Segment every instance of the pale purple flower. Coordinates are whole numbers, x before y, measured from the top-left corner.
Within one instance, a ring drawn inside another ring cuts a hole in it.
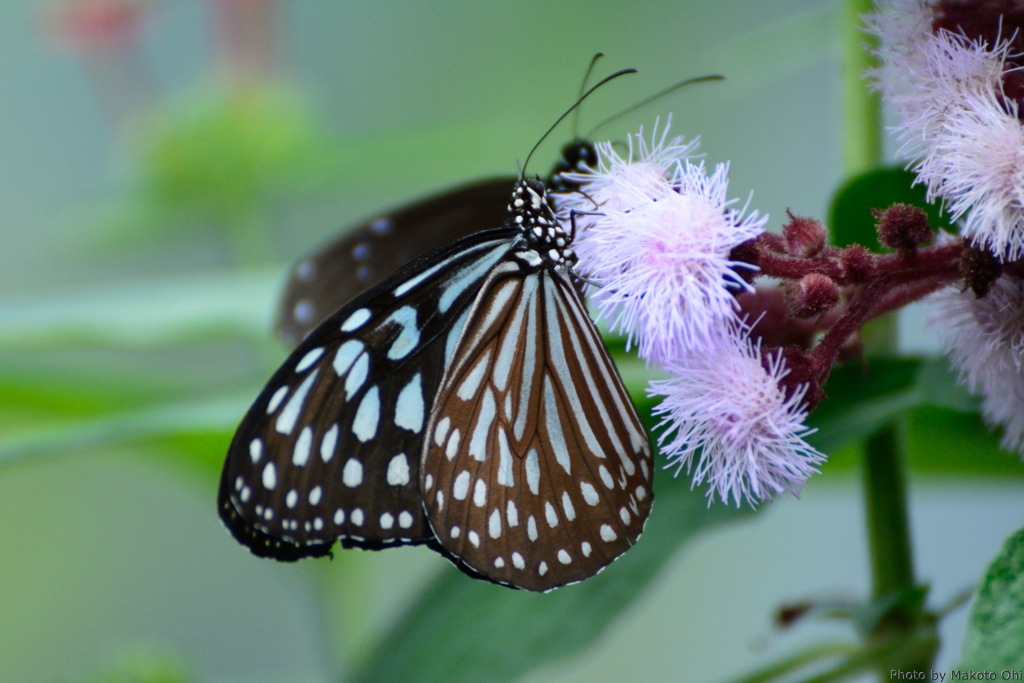
[[[638,343],[640,356],[655,361],[679,355],[681,349],[703,346],[714,330],[736,319],[735,289],[750,288],[738,271],[752,266],[729,259],[732,248],[763,233],[767,217],[732,206],[736,200],[727,200],[728,164],[719,164],[709,176],[702,163],[694,165],[689,160],[670,162],[666,150],[688,151],[681,142],[664,145],[664,139],[649,149],[637,143],[643,153],[635,162],[640,168],[633,173],[623,159],[602,157],[597,172],[576,175],[586,195],[605,202],[581,229],[574,246],[579,256],[579,270],[598,285],[589,289],[592,304],[612,327]],[[598,149],[602,156],[612,148]]]
[[[941,199],[955,221],[962,221],[961,232],[1000,257],[1011,261],[1024,257],[1024,131],[1018,118],[1017,103],[1003,94],[1003,75],[1008,69],[1010,42],[1002,38],[991,45],[979,38],[975,40],[944,30],[932,31],[936,3],[919,0],[891,0],[880,2],[878,11],[867,17],[869,30],[881,39],[877,52],[883,64],[871,74],[899,118],[900,154],[913,162],[918,182],[926,184],[929,200]]]
[[[745,498],[752,504],[786,492],[796,495],[826,457],[806,443],[804,438],[815,431],[804,424],[808,414],[804,402],[807,385],[800,385],[788,395],[778,382],[789,374],[780,351],[764,357],[758,344],[748,339],[746,328],[734,324],[728,332],[721,335],[716,345],[665,363],[671,378],[652,382],[648,393],[665,397],[653,413],[662,417],[661,426],[667,427],[659,443],[669,459],[667,466],[693,473],[693,486],[709,482],[709,504],[717,496],[725,503],[731,498],[738,504]]]
[[[656,121],[650,143],[645,140],[642,127],[638,134],[627,136],[628,151],[625,157],[619,155],[613,143],[608,141],[596,143],[597,167],[583,172],[563,173],[563,178],[581,184],[585,194],[575,192],[563,194],[557,198],[561,215],[566,218],[570,209],[579,212],[594,212],[611,210],[628,211],[638,202],[643,203],[666,195],[674,190],[674,181],[680,171],[680,162],[694,157],[700,139],[687,142],[681,136],[668,139],[671,122],[671,117],[659,136]],[[589,223],[588,218],[583,218],[582,225]]]
[[[1005,427],[1001,445],[1008,450],[1017,450],[1024,455],[1024,281],[1012,276],[1004,276],[995,281],[985,296],[979,299],[970,290],[964,291],[952,286],[935,296],[940,311],[932,318],[955,366],[959,369],[961,380],[972,392],[983,396],[982,411],[987,423]]]

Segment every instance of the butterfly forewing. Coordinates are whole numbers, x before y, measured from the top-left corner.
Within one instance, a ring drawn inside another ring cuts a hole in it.
[[[278,310],[275,326],[282,338],[290,345],[295,345],[332,313],[379,280],[433,249],[465,236],[502,225],[506,215],[506,207],[516,178],[493,178],[444,192],[432,198],[381,214],[361,224],[302,259],[292,269]]]
[[[258,555],[287,560],[326,554],[336,538],[348,546],[377,548],[396,543],[421,543],[434,538],[422,514],[419,469],[424,435],[434,396],[480,284],[511,248],[518,230],[498,229],[473,235],[427,254],[388,277],[332,314],[297,347],[260,394],[237,430],[223,471],[219,499],[221,516],[235,537]]]
[[[511,257],[492,272],[477,298],[438,396],[428,429],[422,474],[424,502],[436,537],[456,561],[494,581],[532,590],[547,590],[592,576],[628,549],[639,538],[652,503],[651,483],[652,451],[646,432],[582,303],[563,270],[532,268]]]

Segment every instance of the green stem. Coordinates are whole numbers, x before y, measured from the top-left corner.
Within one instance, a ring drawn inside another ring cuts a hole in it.
[[[914,587],[914,573],[907,516],[906,485],[899,431],[897,424],[888,424],[865,443],[864,461],[865,493],[872,568],[873,599],[880,600]]]
[[[842,83],[843,103],[843,164],[847,177],[866,172],[878,166],[882,160],[882,143],[881,104],[879,94],[870,90],[864,78],[865,69],[876,66],[876,60],[864,47],[873,38],[861,30],[862,23],[860,17],[873,9],[872,0],[845,0],[843,8],[843,50],[844,54]]]
[[[919,636],[925,645],[897,663],[900,670],[927,673],[937,649],[937,638],[920,601],[898,599],[909,594],[916,588],[907,510],[906,477],[900,423],[894,422],[885,426],[866,442],[864,451],[864,488],[872,572],[873,598],[876,605],[892,601],[893,608],[887,610],[870,635],[871,640],[882,647]],[[872,0],[845,0],[843,22],[844,65],[843,78],[843,161],[847,175],[860,174],[877,167],[882,160],[881,102],[878,93],[870,91],[863,77],[865,69],[875,66],[875,58],[864,47],[872,38],[861,30],[861,15],[872,10]],[[873,352],[891,353],[896,347],[895,324],[890,321],[887,329],[875,330]],[[892,667],[886,662],[876,667],[881,679],[886,681]],[[842,676],[850,672],[836,670]]]

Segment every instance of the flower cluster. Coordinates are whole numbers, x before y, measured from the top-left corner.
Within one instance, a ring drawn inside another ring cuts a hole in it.
[[[900,152],[913,163],[918,181],[926,185],[931,199],[941,199],[967,241],[962,261],[963,283],[956,283],[937,296],[940,312],[933,321],[969,389],[983,396],[983,413],[988,423],[1004,427],[1003,447],[1024,452],[1024,372],[1021,367],[1024,344],[1024,286],[1018,261],[1024,258],[1024,125],[1022,121],[1024,26],[1019,25],[1021,14],[1006,3],[941,0],[883,0],[868,18],[869,31],[878,37],[881,65],[871,75],[899,118],[898,128],[903,145]]]
[[[978,245],[1009,261],[1024,258],[1024,129],[1020,121],[1019,64],[1014,62],[1011,39],[1020,37],[999,14],[984,22],[984,7],[966,7],[972,3],[913,0],[885,0],[868,19],[869,30],[878,37],[881,66],[871,74],[899,118],[901,153],[912,162],[919,182],[926,185],[930,200],[942,199],[954,220],[962,220],[962,233]],[[971,21],[961,16],[966,10]]]
[[[649,145],[641,133],[629,139],[628,154],[621,157],[609,142],[597,145],[598,161],[594,170],[562,175],[582,188],[560,198],[560,210],[576,222],[580,272],[591,282],[591,302],[613,327],[637,343],[640,357],[663,366],[670,378],[652,383],[650,394],[665,397],[657,410],[665,430],[661,440],[672,466],[694,472],[693,484],[710,483],[709,496],[754,503],[784,491],[796,494],[824,457],[802,439],[811,431],[804,425],[806,385],[786,388],[780,381],[790,373],[779,349],[763,354],[759,341],[752,339],[736,294],[754,291],[746,279],[757,267],[732,255],[737,248],[763,234],[767,218],[728,198],[728,165],[719,163],[710,173],[702,162],[692,162],[697,143],[668,138],[667,126],[658,137],[657,127]]]

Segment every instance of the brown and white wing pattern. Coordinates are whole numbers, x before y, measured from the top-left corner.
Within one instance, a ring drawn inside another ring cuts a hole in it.
[[[425,520],[419,482],[420,455],[433,400],[480,284],[511,248],[517,231],[498,229],[472,235],[421,257],[342,307],[306,337],[266,385],[237,429],[224,466],[218,500],[220,516],[232,534],[255,554],[287,561],[327,554],[337,538],[347,547],[380,548],[393,544],[433,542],[433,535]]]
[[[599,572],[638,540],[652,506],[652,449],[648,435],[583,304],[563,268],[531,268],[528,262],[508,258],[492,271],[476,299],[435,402],[426,433],[421,470],[423,502],[436,537],[455,562],[496,582],[537,592],[583,580]]]

